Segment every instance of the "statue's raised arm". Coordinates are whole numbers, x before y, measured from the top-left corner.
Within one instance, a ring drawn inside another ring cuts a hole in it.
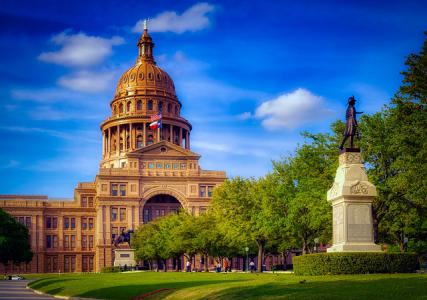
[[[339,148],[340,149],[342,150],[347,139],[350,137],[350,149],[354,149],[354,136],[356,135],[357,131],[357,127],[358,125],[356,116],[357,114],[361,114],[363,112],[357,112],[355,106],[356,99],[352,95],[348,100],[348,106],[346,112],[346,125],[341,144]]]

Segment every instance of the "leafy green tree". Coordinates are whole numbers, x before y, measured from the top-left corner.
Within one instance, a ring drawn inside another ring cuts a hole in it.
[[[427,253],[427,161],[427,39],[420,53],[409,55],[405,63],[407,69],[402,73],[403,77],[402,85],[389,104],[376,114],[362,117],[360,127],[362,135],[361,145],[363,156],[369,167],[368,174],[379,190],[379,197],[374,203],[376,221],[378,225],[378,241],[394,244],[403,252],[405,237],[409,239],[409,245],[412,250],[421,253]]]
[[[286,229],[290,236],[286,241],[282,241],[282,249],[287,246],[294,247],[301,247],[304,253],[311,252],[315,237],[318,238],[323,242],[329,242],[331,234],[331,207],[326,198],[326,192],[330,187],[334,179],[335,172],[337,164],[338,133],[333,136],[326,134],[314,134],[304,133],[306,140],[304,144],[298,147],[294,155],[286,158],[281,161],[277,161],[273,162],[273,173],[277,176],[281,178],[282,188],[282,197],[286,197],[287,206]],[[340,123],[336,123],[333,128],[339,128]]]
[[[32,260],[33,255],[29,241],[29,237],[28,230],[25,226],[16,221],[13,217],[0,208],[0,261],[4,266],[6,271],[9,263],[11,262],[15,264],[18,264],[23,262],[27,263]]]
[[[250,179],[244,179],[237,177],[230,180],[226,180],[223,184],[215,189],[212,201],[212,210],[218,220],[220,220],[219,226],[219,230],[224,233],[227,241],[232,241],[242,249],[255,243],[258,249],[257,262],[258,271],[260,272],[262,267],[262,262],[267,242],[277,236],[276,230],[280,227],[277,223],[281,221],[276,218],[276,214],[274,201],[279,198],[271,196],[264,187],[267,183],[268,179],[265,178],[260,180]]]

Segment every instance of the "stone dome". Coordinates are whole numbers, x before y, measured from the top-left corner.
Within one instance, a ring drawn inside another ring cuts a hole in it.
[[[160,93],[175,98],[176,96],[175,87],[173,81],[167,72],[166,72],[156,65],[153,55],[153,50],[154,44],[146,29],[137,44],[138,45],[139,53],[138,58],[134,66],[125,71],[118,82],[115,94],[115,98],[119,98],[124,97],[130,94],[146,94],[147,89],[156,90],[156,94]]]

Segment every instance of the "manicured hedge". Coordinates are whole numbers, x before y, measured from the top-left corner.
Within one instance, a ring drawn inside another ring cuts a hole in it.
[[[101,271],[101,273],[113,273],[120,272],[120,267],[116,266],[118,267],[103,267]]]
[[[357,253],[343,252],[341,253],[327,253],[311,254],[294,257],[293,262],[294,271],[296,275],[315,275],[338,274],[356,274],[379,273],[409,273],[414,272],[418,269],[419,265],[418,259],[416,254],[402,253],[391,253],[359,252]]]

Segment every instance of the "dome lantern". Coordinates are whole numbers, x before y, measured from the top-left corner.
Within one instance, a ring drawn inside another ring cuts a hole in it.
[[[152,41],[152,39],[148,33],[147,22],[147,20],[144,20],[144,30],[142,35],[137,44],[139,50],[138,53],[138,58],[137,63],[142,63],[142,60],[148,60],[154,62],[153,51],[154,44]]]

